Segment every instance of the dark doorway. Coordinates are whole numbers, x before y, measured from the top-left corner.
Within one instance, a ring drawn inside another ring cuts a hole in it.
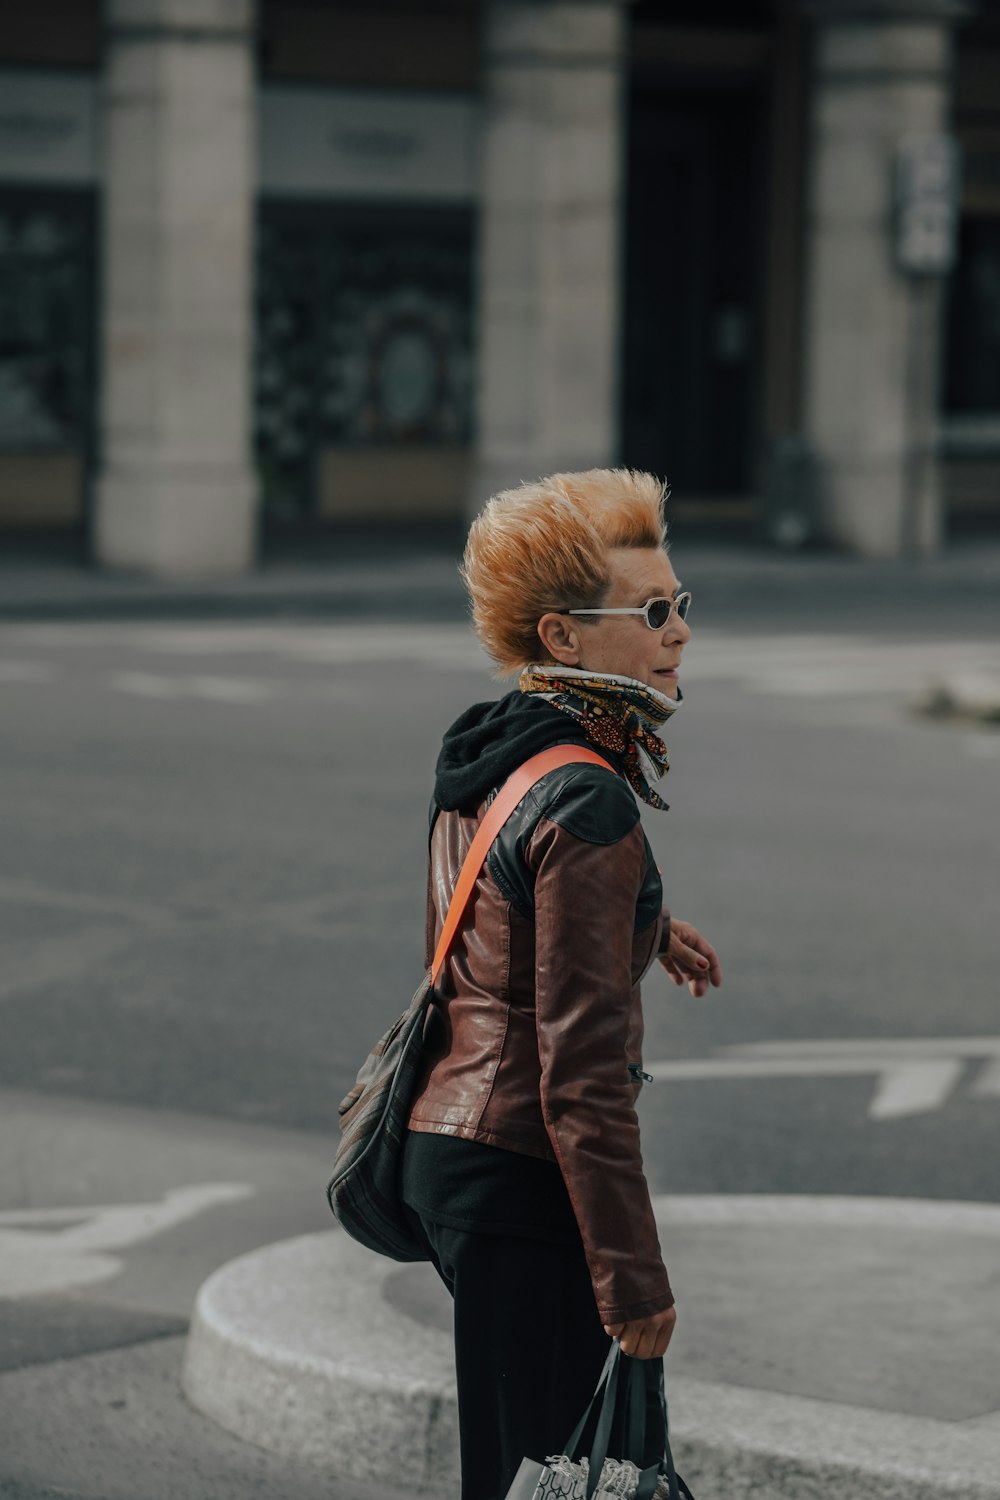
[[[945,409],[950,413],[1000,413],[1000,218],[966,217],[962,223],[958,263],[948,285],[948,313],[945,348]]]
[[[762,216],[761,107],[757,92],[708,92],[697,96],[637,85],[631,103],[625,265],[626,275],[622,431],[622,461],[666,476],[678,497],[744,494],[752,490],[760,374],[759,249]]]

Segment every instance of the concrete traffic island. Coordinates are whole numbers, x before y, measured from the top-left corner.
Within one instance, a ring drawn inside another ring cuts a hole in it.
[[[995,1270],[1000,1242],[1000,1206],[866,1198],[690,1196],[654,1200],[672,1278],[680,1293],[678,1326],[667,1365],[673,1444],[679,1467],[701,1500],[823,1500],[848,1493],[869,1500],[996,1500],[1000,1470],[1000,1358],[996,1351]],[[365,1252],[335,1229],[266,1247],[223,1266],[203,1285],[197,1300],[183,1373],[184,1392],[199,1410],[248,1442],[294,1458],[327,1464],[332,1475],[451,1500],[458,1494],[457,1427],[448,1299],[428,1266],[399,1266]]]
[[[387,1292],[400,1267],[372,1254],[336,1231],[302,1236],[243,1256],[218,1270],[200,1289],[189,1336],[183,1375],[184,1390],[194,1405],[238,1436],[288,1457],[329,1464],[338,1476],[444,1495],[453,1490],[458,1461],[454,1365],[448,1333],[426,1328],[393,1307]]]

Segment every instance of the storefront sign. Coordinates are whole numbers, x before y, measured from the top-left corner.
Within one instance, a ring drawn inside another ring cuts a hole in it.
[[[97,81],[94,75],[0,69],[0,181],[36,184],[90,185],[97,179]]]
[[[898,150],[896,165],[896,258],[901,270],[914,274],[945,274],[954,267],[957,248],[957,220],[960,200],[959,183],[959,150],[955,141],[944,135],[910,137],[902,142]]]
[[[259,189],[267,195],[302,195],[370,200],[466,202],[476,195],[476,149],[477,101],[466,96],[447,96],[388,90],[267,86],[261,92],[259,115]]]
[[[478,103],[471,97],[390,90],[265,86],[258,97],[258,190],[270,195],[405,201],[469,202],[476,196]],[[0,181],[40,184],[90,185],[98,180],[99,81],[94,74],[0,68]]]

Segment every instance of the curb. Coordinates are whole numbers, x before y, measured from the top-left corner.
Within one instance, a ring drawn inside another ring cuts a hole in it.
[[[458,1446],[453,1354],[447,1334],[431,1333],[389,1308],[383,1292],[397,1268],[333,1230],[299,1237],[240,1257],[214,1273],[199,1291],[187,1344],[181,1385],[192,1404],[236,1436],[289,1458],[327,1465],[341,1478],[398,1486],[405,1480],[415,1491],[457,1498]]]
[[[0,589],[0,622],[155,620],[236,620],[302,617],[340,619],[386,614],[386,583],[379,585],[365,579],[334,576],[327,580],[247,580],[228,587],[123,581],[94,581],[72,578],[33,585],[30,579],[18,578],[15,588]],[[458,586],[408,577],[403,571],[389,573],[389,587],[394,596],[400,589],[405,592],[406,618],[423,622],[462,620],[466,614],[465,600]]]
[[[348,1479],[398,1485],[404,1474],[414,1492],[452,1500],[458,1495],[457,1425],[451,1340],[446,1328],[410,1317],[400,1286],[414,1271],[371,1255],[335,1229],[266,1247],[218,1269],[199,1292],[188,1341],[183,1377],[184,1392],[197,1408],[242,1439],[291,1457],[307,1457]],[[943,1420],[697,1379],[673,1378],[669,1385],[674,1455],[695,1493],[737,1500],[823,1500],[833,1494],[856,1494],[868,1500],[996,1500],[1000,1455],[1000,1411],[961,1420]],[[847,1226],[860,1242],[866,1231],[1000,1240],[1000,1206],[876,1199],[705,1196],[654,1198],[658,1221],[671,1227],[763,1227],[786,1238],[801,1227]],[[733,1276],[753,1277],[731,1232]]]
[[[246,574],[222,577],[192,575],[165,578],[134,571],[118,572],[76,562],[57,564],[6,557],[0,570],[0,621],[255,618],[303,616],[342,618],[356,612],[426,620],[467,619],[467,603],[458,572],[458,550],[402,549],[373,533],[362,547],[356,541],[337,558],[259,565]],[[755,546],[736,547],[681,541],[684,582],[697,585],[699,609],[755,607],[765,589],[779,620],[786,608],[815,607],[816,599],[835,599],[838,605],[869,609],[875,622],[884,602],[923,614],[947,597],[948,614],[959,606],[978,608],[994,599],[1000,584],[1000,544],[954,548],[930,559],[868,560],[835,553],[782,554]]]

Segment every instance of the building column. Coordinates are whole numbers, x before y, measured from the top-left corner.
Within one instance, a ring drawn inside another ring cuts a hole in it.
[[[895,259],[893,197],[896,154],[904,139],[947,132],[952,71],[952,25],[970,9],[958,0],[804,0],[803,8],[814,20],[808,215],[806,228],[805,423],[824,475],[824,526],[829,540],[865,556],[890,557],[935,551],[942,537],[942,510],[935,447],[941,331],[941,277],[900,270]]]
[[[158,574],[238,572],[253,560],[256,504],[251,449],[252,224],[255,134],[253,0],[106,0],[102,425],[94,536],[97,560],[107,566],[139,568]]]
[[[619,245],[623,189],[622,154],[625,18],[618,0],[490,0],[485,17],[484,154],[478,302],[478,448],[471,513],[500,488],[553,471],[606,466],[617,459],[621,298]]]

